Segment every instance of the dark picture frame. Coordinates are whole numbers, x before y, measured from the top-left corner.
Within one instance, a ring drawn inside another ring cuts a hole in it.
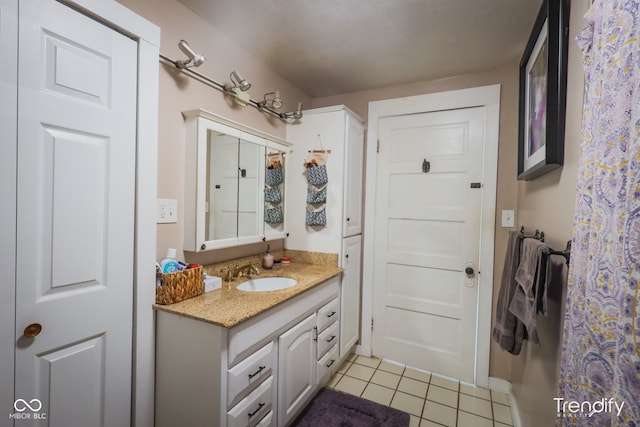
[[[542,4],[521,60],[519,72],[519,126],[518,149],[518,180],[532,180],[563,165],[564,155],[564,135],[565,131],[568,21],[566,0],[544,0]]]

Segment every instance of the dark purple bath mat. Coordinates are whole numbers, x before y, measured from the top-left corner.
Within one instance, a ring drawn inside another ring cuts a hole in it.
[[[298,427],[409,427],[410,417],[408,413],[342,392],[327,388],[323,388],[291,425]]]

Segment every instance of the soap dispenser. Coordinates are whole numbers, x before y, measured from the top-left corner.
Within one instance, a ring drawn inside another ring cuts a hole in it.
[[[268,243],[265,255],[263,256],[262,265],[264,269],[272,269],[274,261],[273,255],[271,254],[270,250],[270,246]]]

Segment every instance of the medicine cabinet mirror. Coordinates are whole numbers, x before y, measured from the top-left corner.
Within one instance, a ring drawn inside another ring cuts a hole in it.
[[[286,141],[203,110],[183,111],[186,125],[185,204],[185,234],[184,249],[188,251],[201,251],[271,240],[285,237],[285,163],[289,145]]]

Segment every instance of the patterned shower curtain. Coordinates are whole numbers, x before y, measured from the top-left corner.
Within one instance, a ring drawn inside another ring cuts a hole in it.
[[[640,306],[639,302],[640,212],[640,0],[595,0],[586,16],[589,26],[577,37],[584,54],[586,80],[573,243],[569,273],[558,396],[553,403],[558,413],[557,426],[640,426]]]

